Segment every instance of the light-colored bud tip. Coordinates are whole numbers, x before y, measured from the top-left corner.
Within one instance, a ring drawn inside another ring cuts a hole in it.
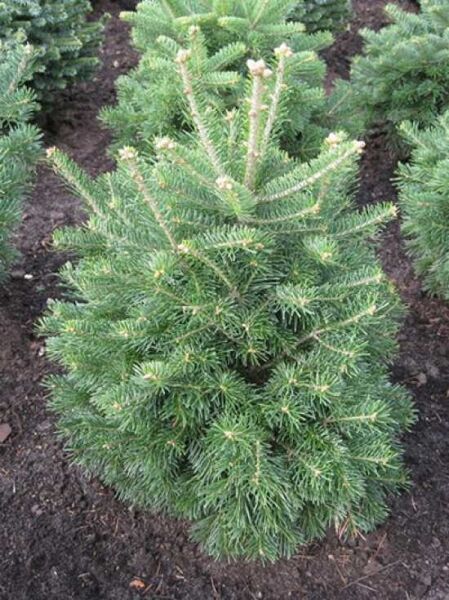
[[[177,54],[176,57],[175,62],[179,64],[184,64],[190,59],[191,55],[191,51],[186,49],[180,49]]]
[[[229,177],[225,176],[220,177],[216,179],[216,184],[219,189],[224,190],[232,190],[233,186],[233,182],[232,181]]]
[[[161,151],[167,150],[171,150],[175,148],[175,144],[173,140],[171,138],[167,137],[163,137],[163,138],[158,139],[155,145],[156,150]]]
[[[342,134],[340,133],[331,132],[327,137],[325,141],[329,146],[334,147],[341,143],[344,139]]]
[[[278,58],[284,57],[287,58],[293,56],[293,52],[291,48],[285,43],[282,43],[281,45],[274,50],[275,56]]]
[[[271,70],[267,68],[265,61],[261,59],[257,61],[252,60],[254,59],[248,59],[247,64],[250,74],[255,77],[260,77],[267,78],[271,76],[272,72]]]
[[[136,149],[132,147],[125,147],[119,150],[119,155],[120,159],[125,160],[131,160],[137,158],[138,155]]]

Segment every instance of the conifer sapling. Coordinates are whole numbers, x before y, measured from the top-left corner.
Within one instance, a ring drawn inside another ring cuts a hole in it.
[[[293,19],[301,22],[306,26],[306,30],[310,33],[327,30],[336,33],[344,29],[348,22],[350,17],[351,4],[350,0],[304,0],[298,2],[293,12]]]
[[[192,535],[212,555],[272,560],[292,554],[300,543],[323,535],[330,525],[343,535],[371,529],[387,515],[386,495],[405,482],[398,436],[413,418],[405,391],[389,382],[385,363],[395,349],[396,318],[401,312],[396,294],[382,272],[369,239],[396,213],[393,205],[383,204],[356,213],[350,196],[363,144],[336,133],[327,137],[319,155],[308,164],[290,157],[279,147],[284,111],[290,95],[283,78],[295,55],[285,43],[276,49],[273,61],[249,60],[245,93],[235,109],[224,113],[208,102],[207,82],[194,77],[196,44],[176,52],[177,83],[183,91],[185,117],[194,129],[180,140],[166,135],[155,142],[156,160],[148,162],[132,146],[121,150],[117,170],[91,181],[72,161],[55,149],[50,152],[55,169],[85,201],[90,219],[84,228],[66,230],[56,236],[57,246],[77,251],[80,263],[66,266],[63,279],[73,290],[73,301],[56,301],[43,323],[50,353],[65,369],[67,374],[51,378],[52,403],[74,459],[116,489],[123,500],[192,520]]]
[[[14,45],[5,46],[0,43],[0,52],[2,59],[0,66],[0,281],[5,275],[8,267],[15,254],[9,242],[10,235],[20,216],[21,200],[28,186],[32,172],[39,154],[39,134],[36,128],[28,123],[36,107],[34,96],[30,90],[25,87],[25,82],[31,78],[33,73],[35,54],[31,46],[27,45],[21,47]]]
[[[433,126],[425,130],[419,131],[418,127],[409,123],[402,126],[401,131],[413,150],[410,163],[401,165],[399,171],[400,202],[404,219],[403,231],[408,237],[408,245],[415,262],[417,273],[423,275],[426,287],[432,292],[440,295],[449,300],[449,223],[447,218],[449,206],[449,114],[447,110]]]
[[[91,10],[89,0],[9,0],[5,2],[0,2],[0,39],[14,39],[19,43],[28,42],[34,46],[36,54],[35,69],[32,83],[41,100],[48,100],[55,91],[72,84],[76,81],[88,79],[97,67],[99,62],[96,56],[98,47],[102,40],[103,22],[88,22],[86,17]]]
[[[350,82],[339,82],[333,95],[335,108],[333,115],[338,117],[349,131],[364,130],[376,127],[387,132],[394,145],[402,146],[397,127],[405,120],[412,120],[421,127],[430,125],[435,117],[445,109],[449,101],[449,0],[422,0],[420,13],[416,14],[404,11],[394,4],[387,5],[386,11],[392,23],[377,32],[365,28],[361,33],[365,42],[363,55],[356,57],[352,64]]]

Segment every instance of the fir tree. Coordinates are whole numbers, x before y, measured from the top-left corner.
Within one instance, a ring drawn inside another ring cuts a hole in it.
[[[0,3],[0,38],[6,40],[14,38],[20,43],[27,41],[32,44],[38,55],[33,81],[33,85],[40,97],[46,99],[54,90],[62,89],[78,80],[84,80],[91,76],[98,64],[97,51],[102,39],[101,33],[103,26],[101,22],[87,22],[86,17],[92,8],[88,0],[9,0]]]
[[[173,68],[172,56],[181,46],[192,43],[192,37],[196,37],[198,48],[192,68],[195,78],[201,77],[208,84],[209,102],[232,108],[241,94],[245,62],[248,56],[263,57],[269,56],[273,48],[285,39],[296,52],[295,65],[290,69],[289,94],[290,101],[285,106],[289,118],[285,120],[283,146],[303,157],[308,157],[317,153],[322,139],[326,132],[326,100],[323,87],[325,64],[315,53],[332,43],[332,36],[326,32],[312,35],[303,33],[304,25],[286,20],[296,3],[289,0],[274,0],[269,2],[253,0],[152,0],[139,3],[137,12],[124,13],[123,18],[133,26],[133,40],[142,57],[138,67],[128,75],[119,78],[117,88],[119,105],[105,109],[101,115],[104,121],[114,132],[118,148],[131,143],[144,153],[152,152],[148,142],[156,136],[176,135],[178,131],[191,129],[190,116],[182,113],[183,99],[178,87],[176,73]]]
[[[445,112],[433,126],[420,132],[416,125],[404,124],[401,129],[404,136],[413,149],[410,164],[402,164],[399,170],[400,201],[404,218],[403,231],[408,237],[408,245],[415,262],[417,273],[425,276],[425,285],[432,292],[449,300],[449,224],[448,220],[449,202],[449,112]]]
[[[64,280],[73,291],[73,301],[55,301],[41,327],[49,335],[48,353],[64,367],[67,374],[51,378],[52,406],[60,416],[60,428],[76,461],[117,489],[123,500],[193,520],[193,535],[212,555],[270,560],[293,553],[298,544],[323,535],[331,524],[342,534],[369,530],[387,516],[386,494],[404,483],[398,434],[413,419],[407,395],[389,381],[385,364],[395,349],[396,318],[401,312],[396,294],[382,272],[369,240],[395,213],[395,207],[385,203],[356,213],[350,199],[363,142],[348,141],[342,133],[328,136],[319,155],[309,163],[299,162],[280,149],[283,117],[290,96],[284,78],[289,63],[296,60],[287,44],[277,48],[273,62],[248,60],[250,76],[238,108],[224,114],[208,103],[207,83],[195,77],[196,46],[177,51],[178,84],[183,91],[185,118],[193,124],[193,131],[181,140],[165,136],[156,141],[157,160],[147,162],[130,146],[121,151],[117,170],[92,180],[55,148],[49,152],[55,168],[85,202],[90,218],[84,229],[68,229],[56,235],[57,247],[75,250],[82,259],[64,269]]]
[[[293,19],[301,22],[306,26],[306,30],[311,33],[327,30],[336,33],[344,29],[349,21],[351,8],[351,0],[303,0],[298,3],[293,12]]]
[[[338,114],[349,130],[355,132],[354,123],[359,130],[379,127],[389,133],[392,142],[401,142],[396,129],[404,120],[412,120],[422,127],[430,125],[432,121],[449,103],[449,0],[422,0],[420,14],[407,13],[394,5],[388,5],[386,10],[393,23],[377,32],[367,29],[361,32],[365,43],[363,55],[355,58],[351,70],[351,82],[339,82],[334,96],[336,109],[334,114]]]
[[[17,47],[13,45],[5,46],[0,43],[0,51],[2,58],[0,65],[0,281],[5,275],[6,269],[15,253],[9,243],[10,234],[19,219],[21,200],[29,182],[31,172],[39,153],[39,134],[35,127],[27,123],[36,107],[33,94],[22,84],[32,77],[34,65],[34,52],[30,46]]]

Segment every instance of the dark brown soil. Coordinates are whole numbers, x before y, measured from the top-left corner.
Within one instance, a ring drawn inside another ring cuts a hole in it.
[[[114,498],[113,492],[70,465],[55,434],[54,418],[47,411],[41,381],[52,368],[43,355],[43,341],[36,338],[33,326],[49,299],[60,294],[55,273],[64,259],[50,251],[51,233],[55,227],[81,221],[82,215],[78,201],[65,191],[60,181],[42,165],[34,193],[27,204],[23,224],[16,238],[23,257],[13,270],[11,281],[0,292],[0,423],[9,423],[13,432],[0,447],[0,600],[39,600],[236,599],[352,600],[375,599],[400,600],[449,600],[449,307],[424,294],[405,254],[397,222],[382,237],[380,250],[386,271],[396,283],[410,311],[400,336],[401,351],[393,368],[394,379],[407,385],[415,397],[420,419],[405,441],[413,484],[409,492],[393,500],[391,520],[369,536],[342,545],[332,531],[324,542],[300,549],[296,558],[267,567],[251,564],[230,564],[213,562],[188,540],[186,524],[129,509]],[[59,145],[94,175],[113,166],[105,154],[109,138],[95,119],[99,107],[114,100],[113,85],[115,77],[133,64],[136,58],[127,46],[127,29],[117,18],[120,3],[100,0],[96,10],[113,13],[103,54],[104,64],[96,79],[64,95],[47,123],[46,143]],[[382,138],[371,139],[363,163],[359,202],[363,204],[396,197],[390,179],[394,171],[394,159],[385,152]],[[361,48],[355,30],[362,24],[381,26],[383,0],[357,0],[354,29],[340,37],[328,59],[335,74],[347,74],[348,57]]]
[[[367,28],[378,30],[389,22],[385,13],[384,8],[389,3],[385,0],[352,0],[352,4],[354,15],[350,23],[345,32],[338,36],[333,45],[323,53],[328,66],[327,81],[327,85],[329,88],[336,77],[348,79],[349,75],[350,65],[353,56],[363,51],[363,41],[359,33],[360,29]],[[418,2],[414,0],[396,0],[393,2],[403,9],[413,12],[418,12],[419,8]]]

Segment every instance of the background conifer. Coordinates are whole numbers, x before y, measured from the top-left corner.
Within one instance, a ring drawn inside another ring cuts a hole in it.
[[[369,240],[396,213],[392,204],[378,205],[358,213],[353,209],[351,194],[363,143],[347,140],[343,134],[328,135],[318,156],[308,164],[288,156],[279,146],[289,90],[285,88],[285,72],[297,59],[285,43],[276,49],[273,61],[249,60],[245,91],[235,110],[224,112],[209,102],[208,79],[194,76],[200,51],[194,39],[187,50],[171,44],[186,121],[192,124],[192,132],[179,139],[165,136],[155,141],[156,160],[148,162],[132,147],[122,149],[117,170],[92,180],[58,150],[48,152],[56,169],[84,201],[90,218],[84,228],[66,230],[56,236],[57,247],[74,249],[81,258],[76,266],[68,264],[62,276],[73,292],[72,300],[54,302],[42,328],[50,336],[48,350],[67,372],[50,380],[53,407],[60,416],[60,426],[75,460],[117,489],[122,499],[193,520],[193,536],[213,555],[271,560],[293,553],[299,543],[322,536],[331,524],[342,534],[368,530],[386,517],[386,494],[404,483],[398,435],[413,418],[406,393],[388,380],[386,365],[395,348],[396,317],[401,313],[394,290],[383,274]]]
[[[4,276],[14,253],[9,241],[12,229],[19,219],[21,200],[29,182],[31,173],[39,153],[39,134],[35,127],[27,123],[36,107],[33,94],[23,84],[32,77],[35,56],[31,46],[0,45],[0,51],[2,58],[0,65],[0,281]]]
[[[344,29],[348,23],[350,17],[351,5],[350,0],[301,0],[295,8],[292,15],[294,19],[301,22],[306,26],[306,30],[311,33],[327,30],[335,33]]]
[[[445,112],[433,126],[423,131],[419,131],[416,125],[406,124],[402,125],[402,132],[412,149],[411,163],[401,165],[399,172],[400,202],[404,218],[403,231],[408,237],[408,245],[415,260],[415,266],[418,274],[423,275],[426,287],[432,292],[440,295],[446,299],[449,299],[449,224],[448,220],[449,200],[449,112]]]
[[[361,31],[365,43],[363,55],[355,57],[351,70],[351,82],[340,81],[334,93],[335,116],[339,116],[347,129],[353,132],[378,127],[388,132],[392,142],[400,143],[397,128],[404,120],[412,120],[421,127],[430,125],[435,117],[443,111],[449,102],[449,0],[422,0],[420,14],[407,12],[392,4],[387,6],[386,12],[393,22],[377,32],[367,29]]]
[[[0,39],[6,40],[14,38],[20,43],[27,41],[36,49],[37,57],[33,85],[39,96],[44,99],[55,90],[62,89],[78,80],[86,79],[91,76],[99,62],[96,56],[98,47],[102,40],[101,32],[103,27],[102,22],[89,22],[85,19],[92,8],[88,0],[8,0],[0,3]]]

